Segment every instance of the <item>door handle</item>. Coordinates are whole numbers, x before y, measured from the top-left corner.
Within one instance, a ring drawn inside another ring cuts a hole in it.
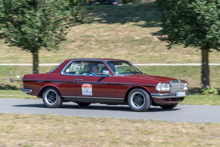
[[[82,81],[84,79],[77,79],[76,77],[75,81]]]

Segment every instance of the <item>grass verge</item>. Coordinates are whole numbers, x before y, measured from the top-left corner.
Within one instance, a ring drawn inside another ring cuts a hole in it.
[[[0,114],[0,146],[21,146],[25,147],[46,146],[85,146],[132,146],[220,146],[220,124],[216,124],[208,123],[200,124],[180,122],[165,122],[161,121],[139,120],[112,119],[106,118],[87,118],[63,116],[43,115],[33,115],[11,114]]]
[[[220,105],[220,95],[212,95],[206,96],[198,94],[193,94],[195,95],[190,95],[190,96],[185,98],[183,102],[179,103],[181,104],[194,105]]]
[[[0,98],[15,98],[30,99],[40,99],[34,96],[28,95],[25,93],[24,93],[20,90],[0,90]]]

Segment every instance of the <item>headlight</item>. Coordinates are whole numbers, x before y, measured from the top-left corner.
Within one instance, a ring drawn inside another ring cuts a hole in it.
[[[158,83],[156,87],[156,90],[159,91],[170,91],[170,84],[168,83]]]
[[[184,83],[184,91],[188,91],[188,83]]]

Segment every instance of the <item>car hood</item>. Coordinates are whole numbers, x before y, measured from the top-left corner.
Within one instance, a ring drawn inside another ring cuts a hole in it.
[[[168,83],[173,80],[177,80],[175,79],[166,77],[158,76],[149,75],[143,74],[137,74],[133,75],[127,75],[126,77],[138,79],[149,80],[157,82]]]

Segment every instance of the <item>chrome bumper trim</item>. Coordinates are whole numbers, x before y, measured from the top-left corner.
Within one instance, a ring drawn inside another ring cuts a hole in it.
[[[21,89],[22,92],[27,93],[31,93],[32,91],[32,89]]]
[[[177,96],[176,97],[176,93],[151,93],[151,95],[153,98],[157,98],[161,99],[166,98],[181,98]],[[188,92],[186,92],[186,96],[189,96],[191,94]]]
[[[80,96],[61,96],[65,98],[70,98],[74,99],[75,98],[88,99],[107,99],[118,100],[122,100],[125,98],[118,98],[104,97],[94,97],[90,96],[92,97]]]

